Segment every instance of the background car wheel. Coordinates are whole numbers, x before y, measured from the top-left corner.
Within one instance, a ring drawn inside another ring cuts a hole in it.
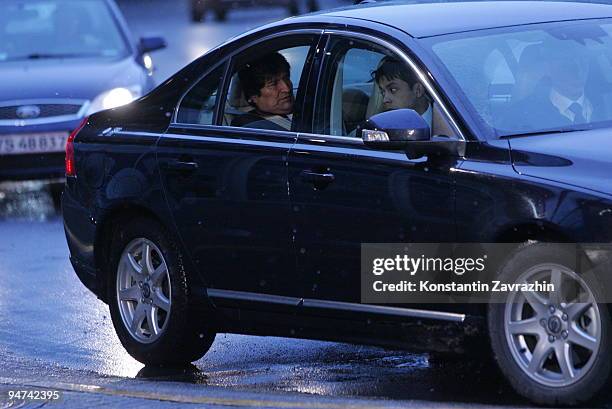
[[[171,241],[165,229],[154,221],[146,219],[137,219],[119,228],[113,239],[111,250],[111,270],[108,285],[108,298],[111,315],[116,332],[121,342],[130,355],[146,365],[180,365],[192,362],[202,357],[208,350],[214,340],[215,334],[204,326],[195,303],[190,294],[190,278],[184,268],[181,255]]]
[[[576,271],[576,255],[560,250],[555,244],[531,243],[522,246],[510,256],[501,270],[499,278],[502,282],[515,283],[532,282],[536,280],[552,282],[557,290],[553,293],[525,292],[506,293],[499,299],[489,305],[488,320],[491,344],[497,362],[501,370],[518,393],[538,403],[553,405],[572,405],[590,400],[601,390],[609,378],[612,364],[612,348],[610,315],[606,305],[596,303],[601,300],[600,285],[592,275],[579,275]]]
[[[206,9],[204,5],[204,1],[202,0],[191,0],[191,16],[192,22],[200,22],[204,20],[206,13]]]
[[[49,185],[49,190],[55,211],[57,212],[61,212],[61,198],[63,191],[64,187],[64,183],[54,183]]]
[[[219,6],[215,8],[215,14],[216,20],[221,22],[226,20],[227,18],[227,14],[228,10],[222,6]]]
[[[314,12],[319,10],[320,8],[317,0],[309,0],[308,3],[308,9],[310,12]]]
[[[299,14],[299,6],[297,0],[292,0],[289,2],[288,9],[288,13],[293,16]]]

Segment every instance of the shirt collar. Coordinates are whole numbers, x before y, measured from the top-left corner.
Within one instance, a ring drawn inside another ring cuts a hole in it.
[[[561,94],[553,88],[550,93],[550,99],[554,106],[562,113],[566,113],[571,105],[574,103],[577,103],[581,105],[584,110],[585,108],[585,98],[584,93],[576,100],[572,100]]]

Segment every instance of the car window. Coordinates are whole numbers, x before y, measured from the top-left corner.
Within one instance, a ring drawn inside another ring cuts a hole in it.
[[[509,136],[517,134],[533,134],[546,131],[563,131],[602,127],[609,127],[612,122],[612,26],[608,20],[590,21],[562,22],[487,30],[481,32],[450,35],[426,40],[435,55],[449,72],[467,101],[465,105],[479,118],[490,136]]]
[[[328,135],[356,137],[357,127],[372,116],[385,111],[396,109],[412,109],[419,113],[431,127],[442,120],[440,113],[434,114],[437,110],[432,98],[418,78],[415,72],[398,56],[378,45],[364,41],[340,37],[331,40],[326,51],[326,61],[323,70],[321,83],[323,87],[317,95],[313,128],[314,133]],[[444,126],[444,134],[449,135],[448,126]]]
[[[125,40],[107,4],[100,0],[27,0],[2,0],[2,14],[0,18],[0,62],[33,58],[50,58],[56,55],[63,58],[100,56],[105,57],[119,57],[127,54],[128,50]]]
[[[230,79],[223,108],[222,125],[227,126],[284,131],[296,130],[298,106],[305,80],[304,69],[310,60],[314,43],[319,38],[315,36],[297,36],[287,38],[280,42],[278,40],[251,48],[242,54],[234,58]]]
[[[178,123],[205,125],[210,125],[214,124],[214,115],[218,97],[222,83],[225,70],[226,64],[222,64],[197,83],[185,96],[181,102],[178,110],[177,119]]]

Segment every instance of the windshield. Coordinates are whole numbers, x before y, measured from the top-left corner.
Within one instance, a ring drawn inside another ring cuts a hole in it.
[[[434,53],[456,82],[469,104],[468,108],[480,118],[491,136],[498,137],[560,131],[564,132],[599,127],[612,126],[612,24],[609,19],[550,23],[449,35],[431,38],[426,40]]]
[[[5,61],[29,59],[83,57],[96,56],[119,57],[127,54],[126,44],[106,2],[98,0],[2,0],[2,13],[0,13],[0,62]]]

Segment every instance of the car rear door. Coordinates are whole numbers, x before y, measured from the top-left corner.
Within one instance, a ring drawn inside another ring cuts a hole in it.
[[[178,108],[175,120],[158,144],[158,161],[166,198],[184,245],[202,276],[213,298],[273,303],[286,297],[299,297],[302,283],[296,276],[287,182],[287,157],[297,138],[296,130],[281,131],[228,126],[232,116],[242,113],[233,106],[236,90],[232,83],[237,62],[243,58],[240,53],[219,64],[211,70],[185,95]],[[307,57],[320,37],[320,32],[299,35],[295,45],[305,60],[299,70],[295,67],[296,85],[310,68],[310,61]],[[291,44],[291,33],[245,48],[249,56],[281,44]],[[298,90],[296,101],[296,108],[302,96]]]

